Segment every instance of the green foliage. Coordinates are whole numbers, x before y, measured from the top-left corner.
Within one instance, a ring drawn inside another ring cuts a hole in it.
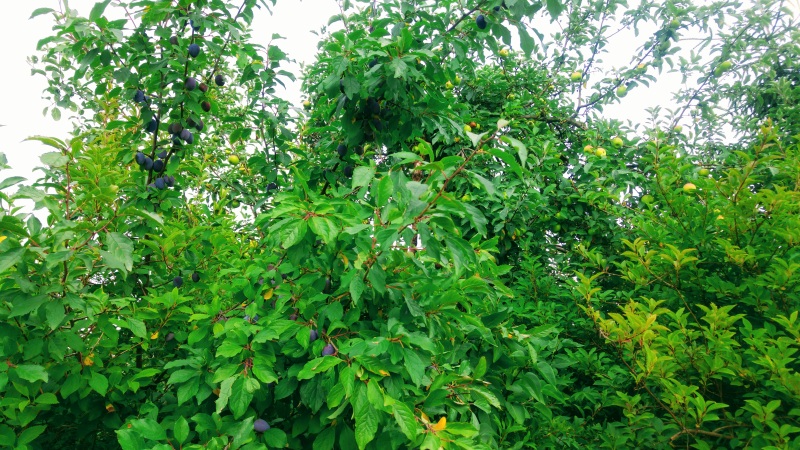
[[[78,114],[71,139],[32,137],[53,149],[41,157],[42,179],[22,186],[20,176],[0,180],[0,357],[0,446],[15,448],[303,448],[324,449],[447,448],[796,448],[800,443],[798,366],[800,278],[800,146],[794,141],[793,66],[783,61],[778,81],[754,85],[745,71],[761,68],[736,56],[751,51],[766,61],[799,51],[795,40],[744,39],[739,31],[763,22],[764,14],[723,12],[728,4],[651,3],[629,10],[625,3],[489,1],[346,2],[323,32],[316,61],[303,70],[303,108],[277,97],[274,90],[297,76],[283,69],[289,58],[278,46],[254,44],[248,27],[265,2],[265,1],[98,2],[87,19],[69,11],[36,10],[33,17],[54,13],[54,34],[41,39],[34,72],[47,77],[55,117],[65,108]],[[653,71],[675,64],[703,79],[678,110],[630,128],[601,117],[604,106],[633,97],[637,87],[657,81]],[[627,68],[610,70],[599,65],[616,27],[652,28]],[[701,31],[728,13],[740,20],[729,27],[719,20],[723,44],[687,61],[680,48],[683,31]],[[686,137],[673,127],[690,110],[696,126]],[[531,24],[552,18],[565,25],[551,36]],[[780,15],[771,33],[790,32],[795,19]],[[723,123],[713,110],[727,103],[737,117]],[[731,126],[740,140],[723,145],[714,139]],[[125,19],[109,20],[122,5]]]

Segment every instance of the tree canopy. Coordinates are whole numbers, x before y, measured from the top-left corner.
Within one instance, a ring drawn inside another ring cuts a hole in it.
[[[440,0],[340,1],[340,12],[320,31],[317,59],[295,74],[276,34],[267,43],[254,40],[253,17],[268,13],[275,0],[103,0],[83,16],[68,8],[34,10],[32,20],[53,20],[53,33],[39,41],[32,72],[48,80],[49,115],[75,114],[70,136],[32,136],[52,150],[42,155],[40,180],[5,177],[0,186],[0,448],[255,449],[733,448],[788,449],[800,447],[800,377],[798,371],[800,284],[800,26],[785,0],[757,0],[744,10],[736,1],[604,1]],[[669,103],[625,122],[609,119],[603,111],[632,98],[667,72],[680,73],[685,85]],[[623,67],[613,67],[615,38],[622,36],[633,50]],[[281,87],[302,79],[303,104],[280,97]]]

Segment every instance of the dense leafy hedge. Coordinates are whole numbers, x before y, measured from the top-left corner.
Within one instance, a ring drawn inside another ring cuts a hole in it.
[[[253,0],[232,4],[218,0],[106,2],[98,2],[86,18],[73,11],[36,10],[32,16],[53,15],[54,34],[40,41],[34,72],[47,77],[54,118],[66,109],[78,115],[70,138],[32,137],[52,149],[42,156],[42,178],[29,184],[15,175],[0,181],[0,393],[0,446],[23,449],[58,448],[344,448],[797,448],[800,444],[798,363],[800,279],[800,146],[796,139],[797,66],[796,20],[778,2],[759,2],[752,12],[736,12],[728,3],[646,2],[632,10],[622,2],[425,1],[346,2],[320,40],[318,59],[302,72],[306,103],[294,106],[274,93],[298,75],[284,70],[289,57],[276,45],[255,44],[248,24],[270,4]],[[623,124],[602,118],[603,106],[623,101],[674,63],[699,82],[692,91],[679,93],[676,112],[651,111],[656,122]],[[654,27],[627,68],[608,69],[601,62],[617,27]],[[705,51],[687,60],[681,37],[700,32]],[[552,18],[563,27],[551,36],[534,25]]]

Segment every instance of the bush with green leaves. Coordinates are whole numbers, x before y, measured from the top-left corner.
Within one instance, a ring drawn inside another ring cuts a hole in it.
[[[15,448],[399,449],[404,448],[793,448],[799,445],[797,351],[800,146],[791,138],[794,67],[782,62],[775,83],[752,84],[748,75],[778,53],[800,56],[789,36],[795,21],[784,13],[767,28],[762,15],[730,10],[734,3],[646,2],[634,10],[622,2],[429,1],[345,2],[321,35],[316,60],[297,75],[286,70],[289,57],[277,45],[254,42],[250,23],[271,6],[266,1],[105,1],[84,17],[71,10],[37,9],[32,16],[53,16],[54,33],[40,41],[33,72],[47,77],[53,118],[68,110],[77,116],[70,138],[32,137],[52,150],[42,156],[42,178],[30,184],[15,176],[0,181],[0,393],[0,446]],[[701,79],[695,91],[677,95],[678,110],[652,112],[654,123],[623,123],[603,117],[603,108],[634,96],[639,87],[658,81],[655,73],[675,64]],[[617,70],[601,63],[615,34],[630,26],[644,32],[628,66]],[[301,76],[305,102],[295,106],[278,96],[276,88]],[[681,38],[699,32],[708,51],[686,59]],[[688,111],[695,120],[686,136],[675,127]],[[719,64],[749,52],[764,57],[723,66]],[[715,20],[722,32],[721,44],[705,33]],[[738,140],[726,143],[716,139],[733,126]],[[536,25],[553,19],[562,26],[551,33]],[[762,11],[782,11],[779,3],[761,2]]]

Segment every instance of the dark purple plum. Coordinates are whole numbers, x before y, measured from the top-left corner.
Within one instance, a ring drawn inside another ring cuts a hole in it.
[[[309,338],[310,342],[313,342],[318,339],[318,332],[319,331],[311,329]]]
[[[137,90],[134,95],[134,102],[139,103],[144,103],[146,99],[144,92],[141,90]]]
[[[199,55],[200,51],[200,47],[197,43],[193,43],[188,46],[188,54],[193,58],[197,57]]]
[[[343,173],[347,178],[352,177],[354,171],[354,167],[350,165],[349,165],[344,168]]]
[[[153,170],[158,173],[162,172],[164,170],[165,166],[164,162],[162,159],[158,159],[154,161],[153,166]]]
[[[183,282],[183,280],[181,276],[177,276],[173,279],[172,283],[174,287],[179,288],[182,286]]]
[[[191,276],[192,281],[195,282],[199,282],[200,278],[200,274],[197,272],[193,272]]]
[[[265,420],[261,419],[256,419],[254,422],[254,431],[259,432],[257,433],[262,433],[270,429],[270,425]]]
[[[162,159],[166,159],[168,152],[166,150],[162,150],[157,156]]]
[[[323,348],[322,352],[322,356],[328,356],[332,355],[336,353],[336,350],[334,346],[330,343],[329,343]]]
[[[139,166],[143,166],[146,160],[147,156],[142,152],[137,152],[135,156],[135,160],[136,162]]]
[[[146,127],[146,131],[150,133],[154,133],[158,128],[158,120],[154,118],[150,120],[150,121]]]
[[[185,87],[187,91],[192,91],[197,88],[198,84],[197,80],[193,77],[188,77],[185,82]]]
[[[346,156],[347,152],[347,147],[343,144],[339,144],[337,148],[337,152],[340,158],[344,158]]]
[[[478,28],[482,30],[486,28],[487,24],[485,16],[481,14],[476,17],[476,24]]]
[[[191,132],[187,129],[183,129],[180,134],[180,138],[186,142],[191,144],[190,140],[193,140],[193,136]]]
[[[143,164],[142,165],[143,168],[148,171],[152,169],[154,164],[153,160],[150,157],[146,156]]]
[[[154,180],[154,185],[157,189],[162,190],[166,188],[166,184],[163,178],[158,178]]]
[[[225,79],[223,75],[219,74],[217,74],[214,79],[216,85],[221,87],[225,85]]]
[[[200,83],[199,88],[200,91],[204,93],[206,93],[208,89],[208,85],[205,83]]]
[[[175,178],[172,176],[165,176],[162,178],[166,181],[165,182],[168,187],[172,187],[174,186]]]

